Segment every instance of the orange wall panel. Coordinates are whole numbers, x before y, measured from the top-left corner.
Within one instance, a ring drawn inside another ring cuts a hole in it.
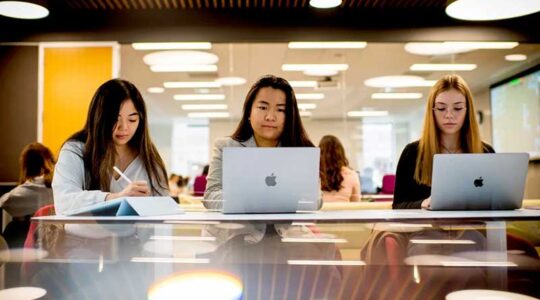
[[[68,137],[83,127],[87,116],[88,106],[96,89],[103,83],[112,78],[113,68],[113,47],[88,47],[70,48],[44,48],[43,61],[43,143],[49,147],[57,154],[61,146]]]

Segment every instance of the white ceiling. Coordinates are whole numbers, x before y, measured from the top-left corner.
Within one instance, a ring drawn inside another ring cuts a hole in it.
[[[347,111],[368,108],[389,111],[391,118],[396,119],[409,115],[421,106],[429,91],[429,87],[395,89],[394,92],[419,92],[423,94],[422,100],[370,100],[371,94],[383,90],[365,86],[364,81],[371,77],[391,75],[419,75],[428,80],[435,80],[449,72],[413,72],[408,70],[413,63],[473,63],[479,65],[474,71],[458,72],[469,84],[474,93],[483,92],[492,84],[531,66],[540,61],[540,44],[521,44],[513,49],[495,50],[478,50],[466,53],[434,57],[415,55],[405,52],[403,43],[369,43],[365,49],[344,50],[340,49],[318,50],[287,49],[287,43],[253,43],[231,44],[220,43],[212,45],[210,52],[219,56],[218,73],[153,73],[141,58],[152,51],[135,51],[130,45],[121,45],[121,77],[131,81],[141,90],[152,115],[164,121],[179,117],[186,117],[188,112],[181,110],[181,104],[204,103],[227,103],[232,119],[239,118],[244,98],[252,83],[265,74],[272,74],[290,80],[321,80],[323,77],[312,77],[304,75],[300,72],[285,72],[280,70],[283,63],[349,63],[349,69],[332,78],[339,83],[339,87],[315,90],[314,88],[295,88],[295,92],[321,92],[325,94],[325,100],[299,100],[300,103],[316,103],[317,107],[313,112],[312,119],[330,119],[343,118]],[[163,86],[164,81],[211,81],[221,76],[241,76],[248,80],[244,86],[224,87],[207,91],[213,93],[225,93],[226,99],[222,101],[174,101],[173,94],[194,93],[202,92],[192,89],[165,89],[164,94],[151,94],[146,91],[149,87]],[[505,54],[524,53],[529,57],[525,62],[509,62],[504,59]]]

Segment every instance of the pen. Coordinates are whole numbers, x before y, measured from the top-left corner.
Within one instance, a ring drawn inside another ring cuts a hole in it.
[[[133,183],[132,182],[124,173],[120,171],[120,169],[115,166],[113,166],[113,170],[121,176],[119,177],[121,177],[129,183]]]

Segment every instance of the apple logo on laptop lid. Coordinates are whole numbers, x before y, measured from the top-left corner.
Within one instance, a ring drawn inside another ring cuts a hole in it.
[[[480,177],[474,180],[474,186],[477,187],[482,187],[484,185],[483,182],[484,179],[480,176]]]
[[[273,172],[271,175],[266,177],[265,180],[265,182],[267,186],[272,186],[270,187],[276,186],[277,182],[276,181],[276,177]]]

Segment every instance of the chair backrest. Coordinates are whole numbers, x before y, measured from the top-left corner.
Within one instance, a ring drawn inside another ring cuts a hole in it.
[[[206,176],[202,175],[201,176],[197,176],[195,179],[193,189],[193,195],[196,196],[203,196],[206,188],[206,185],[207,181]]]
[[[381,193],[384,194],[394,194],[396,176],[393,174],[388,174],[383,176],[382,183]]]
[[[36,232],[38,227],[38,223],[34,222],[31,222],[26,238],[24,245],[25,248],[35,248],[36,242],[35,232]],[[39,209],[35,212],[34,217],[47,216],[51,215],[55,215],[55,211],[54,204],[51,204],[44,206]]]

